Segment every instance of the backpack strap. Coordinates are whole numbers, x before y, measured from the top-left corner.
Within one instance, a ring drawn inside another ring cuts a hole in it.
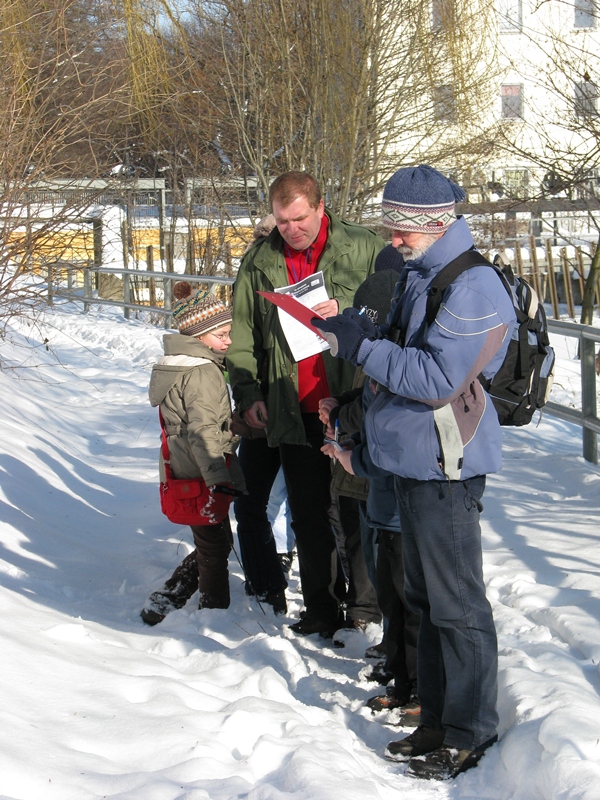
[[[426,309],[426,323],[428,327],[432,324],[436,317],[442,302],[445,290],[464,272],[471,268],[478,266],[487,266],[493,269],[498,275],[514,306],[513,294],[507,278],[503,272],[472,247],[450,262],[437,274],[429,286]]]
[[[170,465],[170,455],[164,419],[159,404],[159,417],[161,428],[161,448],[165,473],[167,480],[173,480],[173,474]]]

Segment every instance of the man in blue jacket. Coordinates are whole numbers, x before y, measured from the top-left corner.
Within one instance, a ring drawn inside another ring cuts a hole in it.
[[[398,281],[385,335],[352,309],[318,324],[330,341],[332,353],[360,365],[380,386],[366,417],[367,442],[373,463],[393,473],[401,523],[408,606],[421,615],[418,649],[418,686],[422,723],[408,738],[389,744],[385,754],[397,761],[408,761],[408,774],[424,778],[449,779],[475,765],[485,750],[497,740],[497,642],[491,607],[485,595],[479,518],[486,474],[501,469],[501,431],[493,404],[480,385],[477,375],[492,376],[503,362],[515,321],[513,303],[500,279],[489,266],[476,266],[462,273],[445,291],[439,311],[431,326],[426,323],[427,292],[434,277],[450,262],[475,245],[466,221],[455,215],[455,202],[465,199],[465,193],[436,169],[425,165],[398,170],[387,183],[383,195],[383,224],[392,230],[392,242],[407,263]]]

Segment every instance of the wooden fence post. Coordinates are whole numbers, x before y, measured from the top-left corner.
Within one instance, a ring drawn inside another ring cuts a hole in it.
[[[555,274],[551,244],[549,240],[546,240],[546,252],[547,272],[553,316],[556,319],[560,319],[558,291]]]
[[[101,218],[92,220],[93,238],[93,243],[94,257],[93,261],[94,265],[99,267],[102,266],[103,260],[103,245],[102,241],[103,235],[103,222]]]
[[[146,247],[146,263],[148,271],[152,272],[154,271],[153,248],[152,244]],[[149,302],[151,306],[156,306],[156,295],[155,282],[153,278],[150,278],[148,283],[149,287]]]
[[[585,271],[583,251],[581,246],[576,246],[576,256],[577,270],[579,282],[580,292],[581,301],[583,301],[584,291]]]
[[[536,247],[535,242],[535,237],[531,236],[529,237],[530,243],[530,255],[532,274],[532,280],[535,290],[539,298],[543,303],[543,295],[541,289],[539,267]]]
[[[566,248],[562,247],[560,251],[563,277],[565,287],[566,299],[569,316],[573,319],[575,319],[575,312],[573,298],[570,269]]]
[[[53,269],[52,262],[47,262],[47,285],[48,289],[47,294],[47,302],[49,306],[53,306]]]
[[[131,301],[130,280],[130,276],[128,272],[124,270],[123,277],[123,298],[125,304],[129,304]],[[130,319],[130,309],[124,305],[124,318],[128,320]]]
[[[89,265],[84,268],[83,275],[83,284],[84,306],[84,313],[89,313],[91,303],[84,301],[91,300],[92,296],[92,274]]]
[[[515,263],[516,272],[519,277],[523,278],[523,264],[521,246],[519,241],[515,241],[514,245]]]

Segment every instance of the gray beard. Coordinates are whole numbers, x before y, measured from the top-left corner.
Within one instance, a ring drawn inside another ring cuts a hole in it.
[[[423,234],[426,238],[420,246],[413,249],[405,245],[401,245],[396,248],[398,252],[402,255],[405,261],[412,261],[421,258],[434,243],[439,238],[439,234]]]

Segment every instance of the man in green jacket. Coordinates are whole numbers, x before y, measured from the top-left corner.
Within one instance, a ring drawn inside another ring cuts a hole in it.
[[[266,430],[269,447],[278,449],[285,476],[297,547],[305,614],[292,628],[298,634],[331,633],[342,624],[339,608],[344,576],[338,575],[338,559],[328,513],[330,502],[330,460],[319,451],[323,441],[323,427],[318,416],[319,399],[340,394],[351,386],[354,370],[351,364],[331,357],[328,351],[295,362],[280,324],[277,308],[256,291],[269,291],[295,283],[317,272],[322,272],[329,300],[315,305],[314,310],[323,317],[335,316],[351,305],[356,289],[373,270],[375,258],[385,244],[381,238],[366,228],[343,221],[326,209],[316,180],[305,172],[288,172],[278,177],[270,187],[270,203],[277,225],[270,234],[257,242],[245,255],[239,270],[234,293],[232,339],[227,361],[236,406],[250,427]]]

